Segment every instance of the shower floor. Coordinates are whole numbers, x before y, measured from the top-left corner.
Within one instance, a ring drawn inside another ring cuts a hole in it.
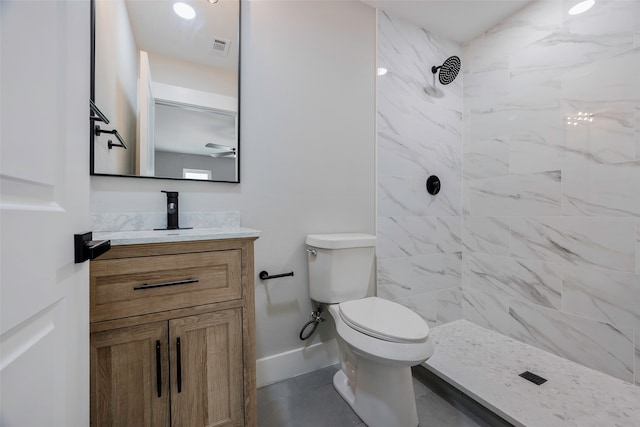
[[[464,320],[460,320],[433,328],[430,333],[435,344],[436,352],[423,366],[429,371],[504,419],[517,426],[537,427],[598,426],[640,426],[640,387],[630,384],[476,325]],[[537,385],[518,376],[527,370],[548,380],[542,384]]]

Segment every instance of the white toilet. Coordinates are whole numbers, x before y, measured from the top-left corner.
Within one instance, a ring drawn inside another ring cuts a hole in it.
[[[357,233],[315,234],[307,236],[310,295],[314,301],[328,304],[328,310],[335,322],[340,354],[341,368],[334,377],[334,385],[338,392],[369,427],[417,427],[418,421],[411,372],[411,367],[427,360],[433,353],[434,349],[430,339],[428,325],[420,316],[402,305],[376,297],[366,297],[374,266],[375,236]]]

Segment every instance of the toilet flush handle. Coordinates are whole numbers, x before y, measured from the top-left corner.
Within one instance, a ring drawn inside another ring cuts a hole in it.
[[[309,255],[317,256],[317,250],[312,248],[307,247],[306,250]]]

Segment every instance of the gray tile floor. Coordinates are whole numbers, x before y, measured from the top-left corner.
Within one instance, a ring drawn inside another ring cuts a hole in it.
[[[337,427],[366,426],[335,390],[332,383],[333,375],[339,368],[335,365],[257,389],[258,427]],[[463,409],[458,409],[456,403],[445,399],[414,378],[414,384],[420,427],[484,427],[488,425]]]

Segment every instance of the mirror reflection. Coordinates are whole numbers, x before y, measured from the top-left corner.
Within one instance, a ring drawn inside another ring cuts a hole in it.
[[[239,110],[238,106],[239,80],[239,0],[185,0],[181,2],[162,0],[94,0],[93,8],[92,101],[109,122],[93,119],[91,169],[92,175],[110,175],[239,182]]]

